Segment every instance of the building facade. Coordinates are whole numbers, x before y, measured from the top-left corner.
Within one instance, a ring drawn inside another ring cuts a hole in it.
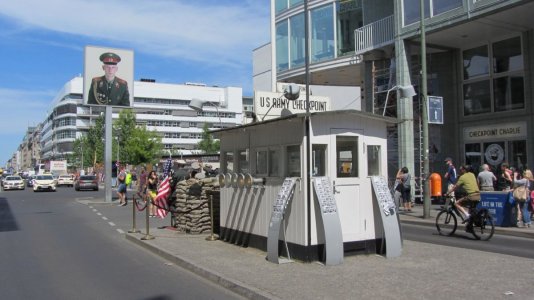
[[[515,0],[424,0],[428,96],[439,104],[430,116],[434,118],[428,128],[430,172],[444,173],[443,159],[448,156],[454,157],[456,164],[469,163],[476,166],[487,163],[496,168],[505,161],[517,167],[534,166],[532,139],[526,139],[534,130],[533,114],[534,24],[529,17],[534,11],[534,2]],[[388,160],[388,174],[395,174],[399,167],[406,166],[419,178],[422,172],[421,119],[422,107],[420,99],[421,77],[420,0],[309,0],[271,0],[271,42],[256,50],[255,55],[260,56],[270,46],[270,70],[266,71],[265,62],[254,61],[254,85],[264,88],[269,77],[272,89],[279,82],[306,83],[305,57],[307,47],[309,52],[309,84],[361,87],[362,110],[400,119],[399,123],[390,129]],[[412,86],[418,95],[407,93]],[[308,29],[304,24],[306,12],[308,16]]]
[[[201,141],[204,124],[208,124],[209,129],[215,129],[235,126],[242,123],[243,108],[242,89],[237,87],[214,87],[201,84],[174,84],[158,83],[153,80],[134,81],[134,103],[133,107],[138,125],[146,125],[148,130],[154,130],[161,135],[164,148],[175,153],[189,154],[195,152],[197,143]],[[66,159],[67,155],[73,152],[74,141],[88,131],[98,117],[105,112],[105,107],[84,105],[82,96],[83,86],[83,77],[75,77],[64,85],[53,101],[46,119],[42,122],[41,137],[41,160],[46,161],[58,159]],[[192,99],[200,99],[208,102],[199,113],[188,106]],[[118,118],[120,108],[113,108],[113,119]]]

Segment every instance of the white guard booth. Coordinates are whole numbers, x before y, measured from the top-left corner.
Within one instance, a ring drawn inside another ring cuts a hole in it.
[[[341,263],[345,255],[361,253],[373,253],[384,254],[389,257],[400,256],[401,242],[399,225],[395,207],[385,207],[393,203],[387,185],[387,126],[395,124],[397,120],[355,110],[334,111],[313,113],[307,119],[306,114],[295,114],[266,121],[214,131],[214,135],[221,140],[221,152],[220,239],[245,247],[253,247],[268,251],[267,259],[276,263],[279,255],[304,261],[322,261],[333,265]]]

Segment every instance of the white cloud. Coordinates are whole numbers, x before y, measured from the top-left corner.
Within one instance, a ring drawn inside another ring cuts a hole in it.
[[[242,64],[249,65],[253,49],[269,41],[269,0],[241,1],[204,1],[154,0],[150,1],[136,0],[127,1],[95,0],[21,0],[17,1],[1,1],[0,6],[0,13],[18,21],[22,30],[28,26],[37,28],[123,43],[139,51],[182,59],[208,62],[212,64],[237,66]]]

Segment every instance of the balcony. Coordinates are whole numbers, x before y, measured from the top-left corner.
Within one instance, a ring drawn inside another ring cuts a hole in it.
[[[355,55],[360,55],[365,53],[371,50],[380,48],[386,45],[393,44],[394,42],[394,34],[395,30],[394,25],[394,16],[392,15],[390,16],[357,29],[354,31],[355,37]]]

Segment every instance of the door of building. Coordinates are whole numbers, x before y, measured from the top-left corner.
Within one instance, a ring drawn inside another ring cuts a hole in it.
[[[362,141],[363,137],[363,130],[351,129],[331,129],[330,148],[333,154],[329,159],[329,176],[332,180],[333,188],[343,233],[343,242],[357,241],[361,239],[361,233],[365,230],[365,226],[362,215],[362,211],[360,197],[362,186],[362,178],[365,171],[362,164],[367,162],[363,157]]]

